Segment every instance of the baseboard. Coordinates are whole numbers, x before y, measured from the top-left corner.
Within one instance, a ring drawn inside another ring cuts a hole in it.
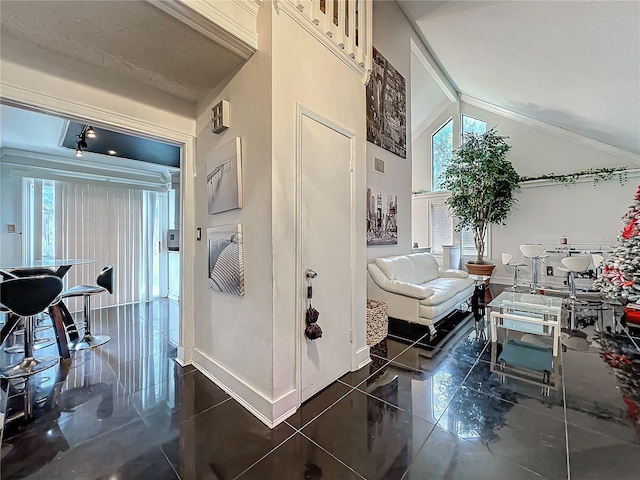
[[[501,277],[493,276],[490,281],[491,284],[508,285],[512,285],[513,283],[513,276],[506,278],[508,277]]]
[[[363,367],[367,365],[371,362],[370,353],[370,347],[367,345],[356,351],[355,358],[355,368],[351,371],[356,371]]]
[[[193,360],[193,348],[185,348],[178,346],[177,349],[177,353],[176,360],[179,364],[183,366],[191,364]]]
[[[295,412],[299,408],[297,390],[293,389],[275,400],[271,400],[264,394],[235,375],[226,368],[196,348],[194,348],[192,362],[195,368],[216,384],[261,421],[270,428],[274,428]]]

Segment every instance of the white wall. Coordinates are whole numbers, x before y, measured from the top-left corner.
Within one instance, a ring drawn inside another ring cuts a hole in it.
[[[258,50],[237,73],[218,87],[198,106],[196,152],[196,224],[202,227],[202,242],[196,242],[195,285],[196,322],[194,360],[229,389],[255,408],[261,410],[272,398],[273,378],[272,344],[273,338],[272,323],[271,190],[271,5],[264,4],[259,8],[258,19],[259,42]],[[243,224],[243,240],[245,275],[245,295],[241,297],[208,290],[206,227],[235,224]],[[233,140],[236,136],[242,139],[243,208],[211,215],[207,213],[206,165],[218,145]],[[211,108],[222,99],[228,100],[230,108],[230,128],[219,135],[211,132]]]
[[[0,265],[10,265],[17,261],[21,261],[22,241],[22,179],[17,176],[10,176],[8,167],[4,165],[0,157]],[[9,224],[15,225],[15,233],[9,233],[7,228]]]
[[[411,39],[418,46],[425,57],[430,58],[418,36],[396,2],[376,1],[373,5],[373,45],[405,79],[407,90],[406,94],[407,102],[407,158],[403,159],[369,142],[366,145],[367,171],[367,185],[373,192],[380,191],[386,194],[398,194],[398,244],[394,246],[367,246],[367,260],[383,256],[410,253],[412,245],[411,200],[413,143],[411,137],[412,128],[411,119]],[[373,162],[376,157],[385,160],[385,176],[373,172]]]
[[[296,157],[296,120],[297,104],[307,108],[347,130],[355,133],[355,152],[356,266],[354,303],[356,312],[354,320],[355,330],[355,348],[368,362],[368,349],[366,345],[366,322],[365,303],[366,297],[365,218],[365,89],[362,80],[338,58],[283,12],[273,16],[273,244],[274,280],[273,296],[274,340],[273,356],[274,366],[274,398],[284,398],[295,393],[296,322],[303,321],[296,315],[296,257]]]
[[[493,282],[510,283],[512,278],[512,269],[506,269],[501,265],[500,254],[508,251],[520,259],[519,245],[525,243],[558,244],[561,235],[566,235],[570,243],[596,243],[614,241],[622,226],[620,219],[633,199],[638,183],[638,178],[631,178],[622,187],[616,178],[594,186],[593,182],[579,183],[569,186],[554,184],[543,186],[525,186],[516,193],[518,203],[508,217],[506,227],[492,227],[491,250],[491,261],[497,264]],[[574,140],[568,136],[558,135],[514,120],[487,110],[461,102],[460,107],[461,112],[486,121],[489,128],[497,125],[498,133],[509,137],[508,142],[514,146],[508,155],[519,175],[534,176],[551,173],[570,173],[592,168],[623,166],[636,167],[629,159],[618,157]]]

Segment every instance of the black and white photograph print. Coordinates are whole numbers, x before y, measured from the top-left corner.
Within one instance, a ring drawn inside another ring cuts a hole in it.
[[[386,195],[379,191],[374,194],[371,188],[367,188],[367,246],[390,245],[395,245],[398,243],[397,230],[397,195]]]
[[[207,164],[207,182],[208,214],[210,215],[242,207],[242,186],[241,153],[241,141],[239,136],[217,148],[212,152],[211,157]]]
[[[208,285],[211,290],[240,296],[244,296],[244,264],[242,244],[242,224],[207,228],[208,266]]]
[[[401,157],[406,159],[406,83],[404,77],[373,47],[371,76],[366,88],[367,112],[367,140]]]

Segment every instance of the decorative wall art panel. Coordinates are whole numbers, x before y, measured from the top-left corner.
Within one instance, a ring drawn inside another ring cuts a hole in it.
[[[207,182],[208,212],[210,215],[242,207],[242,179],[241,162],[241,139],[238,137],[222,145],[213,151],[211,160],[207,162]]]
[[[398,243],[397,232],[397,195],[384,194],[383,192],[374,193],[369,187],[367,190],[367,246],[388,245],[395,245]]]
[[[374,47],[373,52],[371,77],[366,89],[367,109],[367,140],[401,157],[406,159],[406,83],[404,78]]]
[[[242,242],[242,224],[207,228],[208,266],[208,285],[210,289],[219,292],[242,296],[244,295],[244,264]]]

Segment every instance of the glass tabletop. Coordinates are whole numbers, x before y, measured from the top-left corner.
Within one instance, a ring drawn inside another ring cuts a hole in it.
[[[93,264],[99,261],[95,259],[77,259],[58,258],[54,259],[50,259],[34,260],[30,262],[17,261],[12,263],[0,264],[0,269],[8,270],[22,268],[54,267],[60,267]]]
[[[540,314],[542,315],[552,313],[557,315],[562,307],[563,298],[550,296],[526,293],[503,291],[487,305],[491,308],[505,308],[532,313]]]

